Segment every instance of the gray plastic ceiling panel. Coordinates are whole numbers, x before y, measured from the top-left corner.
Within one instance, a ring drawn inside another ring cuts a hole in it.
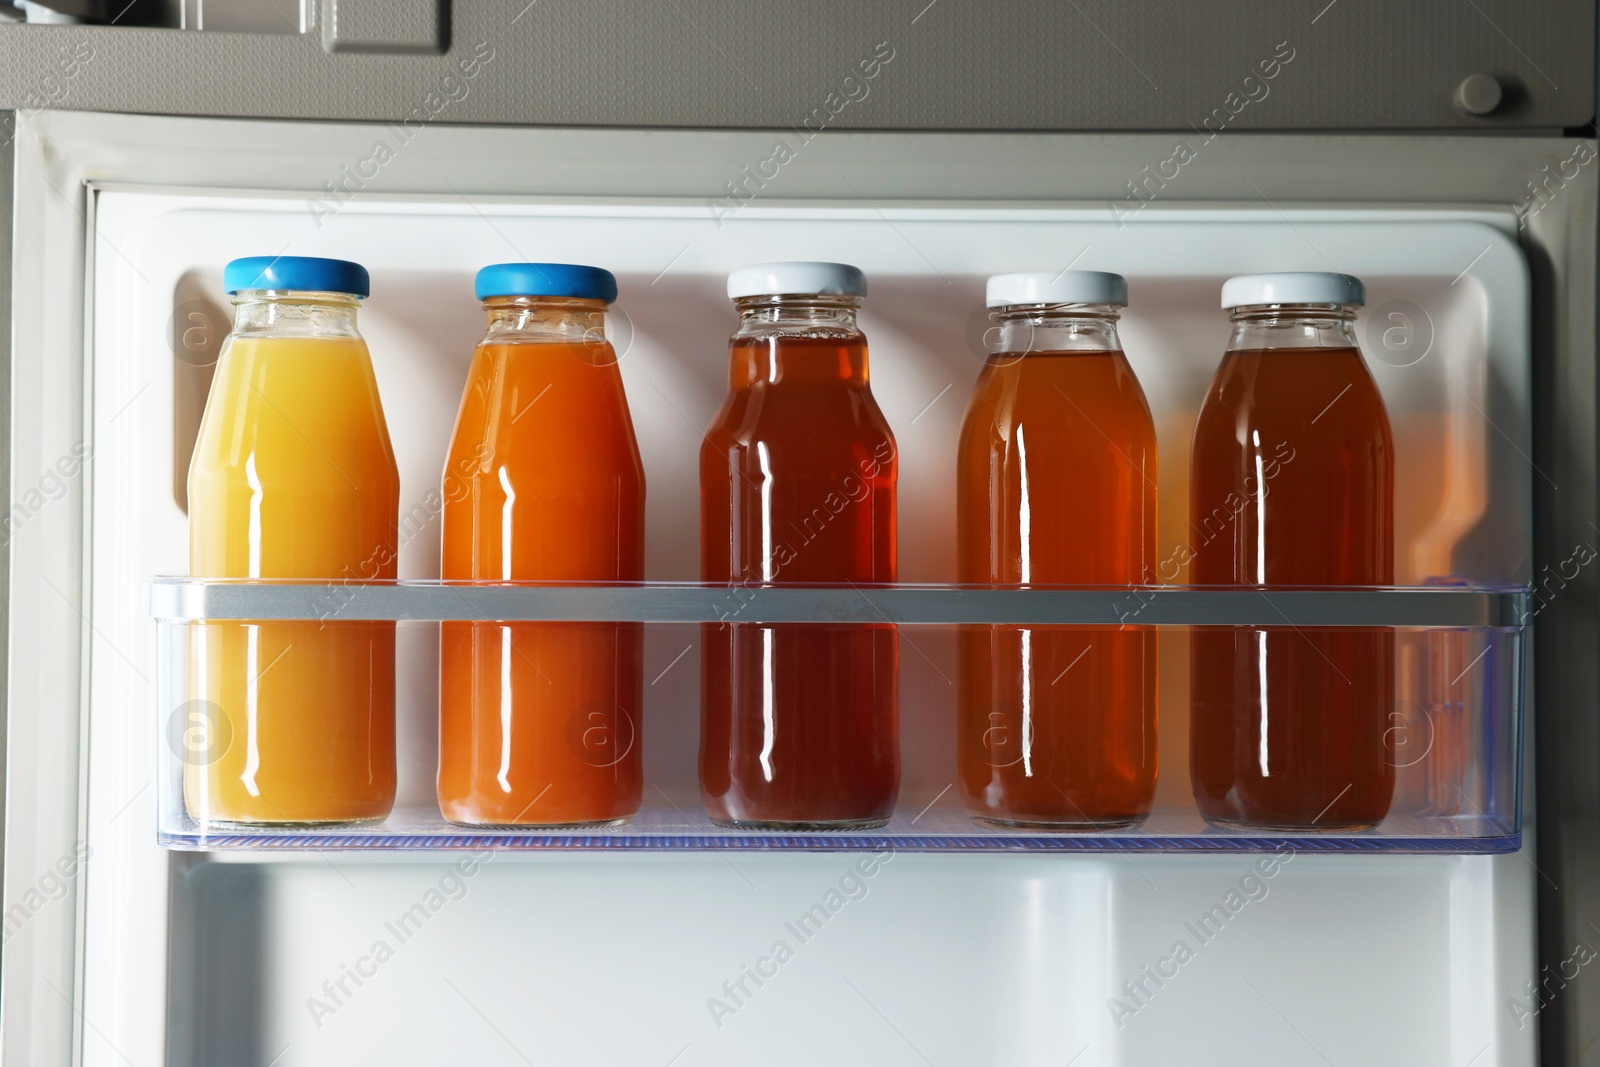
[[[304,34],[286,25],[299,17],[293,0],[275,0],[288,33],[249,33],[101,26],[0,25],[0,108],[51,108],[168,114],[460,123],[737,128],[1067,130],[1472,129],[1581,127],[1593,118],[1595,7],[1579,0],[1532,3],[1509,0],[1206,0],[1079,0],[991,3],[968,0],[768,0],[460,0],[444,5],[444,55],[327,50],[315,3]],[[1483,101],[1482,78],[1458,98],[1464,80],[1486,74],[1502,87],[1499,105],[1485,115],[1470,114],[1458,100]],[[414,27],[394,43],[425,50]]]

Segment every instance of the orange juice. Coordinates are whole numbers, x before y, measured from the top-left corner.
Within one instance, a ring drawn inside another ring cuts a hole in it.
[[[394,578],[399,483],[367,346],[354,329],[355,299],[342,293],[241,293],[238,323],[221,353],[189,471],[190,574],[197,577],[352,581]],[[204,736],[185,755],[184,794],[189,813],[203,820],[250,823],[317,823],[378,819],[388,814],[394,798],[394,624],[330,619],[315,621],[212,621],[191,623],[190,701],[185,710]]]
[[[557,264],[505,264],[483,269],[478,278],[490,326],[473,359],[445,470],[442,575],[445,579],[586,582],[642,580],[645,478],[615,353],[603,334],[605,303],[616,291],[609,272]],[[641,800],[642,627],[636,623],[453,623],[442,624],[439,798],[446,819],[472,825],[559,825],[608,823],[634,814]],[[558,279],[576,280],[595,298],[493,295],[506,287],[525,295]]]

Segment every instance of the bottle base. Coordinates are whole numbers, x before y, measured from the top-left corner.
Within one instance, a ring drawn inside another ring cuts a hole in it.
[[[796,832],[832,832],[875,829],[885,826],[888,821],[888,816],[854,820],[813,821],[809,820],[790,821],[783,820],[730,819],[711,816],[711,822],[718,827],[740,830],[762,830]]]
[[[971,813],[974,820],[984,824],[1004,829],[1060,833],[1084,833],[1118,831],[1134,828],[1145,820],[1146,814],[1100,820],[1066,820],[995,815]]]
[[[518,831],[575,830],[592,830],[614,828],[624,826],[633,819],[633,814],[618,817],[598,820],[579,820],[548,822],[544,821],[502,822],[472,820],[445,816],[450,824],[473,829]]]
[[[306,819],[275,818],[267,819],[232,818],[216,816],[195,816],[197,820],[209,826],[230,829],[265,829],[373,826],[384,822],[391,813],[386,811],[381,814],[348,818]]]
[[[1355,833],[1373,830],[1382,823],[1382,818],[1359,821],[1334,823],[1324,822],[1293,822],[1284,820],[1276,821],[1268,819],[1256,820],[1215,816],[1201,812],[1209,825],[1219,829],[1251,832],[1258,834],[1265,832],[1272,833],[1314,835]]]

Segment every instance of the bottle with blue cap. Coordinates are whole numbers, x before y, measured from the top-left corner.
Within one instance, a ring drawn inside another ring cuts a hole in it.
[[[867,340],[856,323],[867,282],[859,268],[832,262],[787,262],[752,265],[730,273],[727,288],[740,316],[729,346],[730,392],[704,437],[700,458],[703,581],[720,583],[869,585],[896,581],[896,498],[898,462],[894,436],[869,390]],[[732,621],[704,627],[702,658],[701,791],[709,816],[720,825],[790,829],[848,829],[883,825],[893,811],[899,786],[897,634],[893,625],[763,625]]]
[[[987,585],[1131,586],[1156,580],[1157,445],[1151,411],[1118,337],[1119,312],[1128,302],[1126,280],[1117,273],[1070,271],[1001,274],[988,279],[986,298],[996,325],[961,429],[957,456],[958,580]],[[970,813],[989,823],[1037,828],[1096,829],[1131,826],[1149,814],[1157,778],[1156,634],[1149,626],[1097,628],[989,626],[961,628],[958,683],[958,746],[961,792]],[[1136,616],[1137,598],[1129,597],[1130,623]]]
[[[486,330],[474,353],[444,471],[441,577],[461,581],[597,583],[643,580],[645,479],[616,353],[606,334],[606,308],[617,298],[617,279],[599,267],[557,263],[501,263],[478,271],[475,289],[486,315]],[[636,813],[642,796],[642,627],[636,623],[446,623],[441,626],[439,801],[446,819],[467,825],[607,825]]]
[[[279,256],[238,259],[225,266],[224,283],[236,307],[234,326],[221,350],[194,449],[188,476],[190,573],[196,577],[356,583],[396,578],[399,477],[370,356],[356,323],[359,302],[370,292],[367,271],[357,263],[323,258]],[[395,796],[395,624],[339,620],[337,603],[329,603],[327,618],[317,621],[191,623],[191,701],[209,743],[185,755],[184,795],[189,813],[203,823],[294,824],[372,821],[387,816]]]
[[[1231,312],[1233,335],[1197,418],[1191,455],[1189,581],[1198,585],[1273,587],[1385,586],[1394,582],[1394,443],[1382,396],[1357,344],[1352,324],[1365,296],[1361,280],[1341,273],[1297,272],[1234,277],[1222,286],[1222,306]],[[1392,630],[1219,627],[1191,630],[1191,782],[1199,811],[1214,823],[1297,832],[1348,831],[1375,826],[1388,814],[1395,786],[1395,644]]]

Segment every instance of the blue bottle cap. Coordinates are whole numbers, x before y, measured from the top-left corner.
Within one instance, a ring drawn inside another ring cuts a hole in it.
[[[328,258],[285,256],[257,256],[236,259],[228,263],[224,270],[224,289],[231,295],[243,290],[285,290],[342,293],[364,298],[370,295],[370,278],[367,270],[359,264],[349,261]]]
[[[582,265],[555,263],[502,263],[486,266],[477,272],[474,291],[479,300],[495,297],[520,296],[542,296],[600,300],[608,304],[615,301],[618,291],[615,275],[605,269]]]

